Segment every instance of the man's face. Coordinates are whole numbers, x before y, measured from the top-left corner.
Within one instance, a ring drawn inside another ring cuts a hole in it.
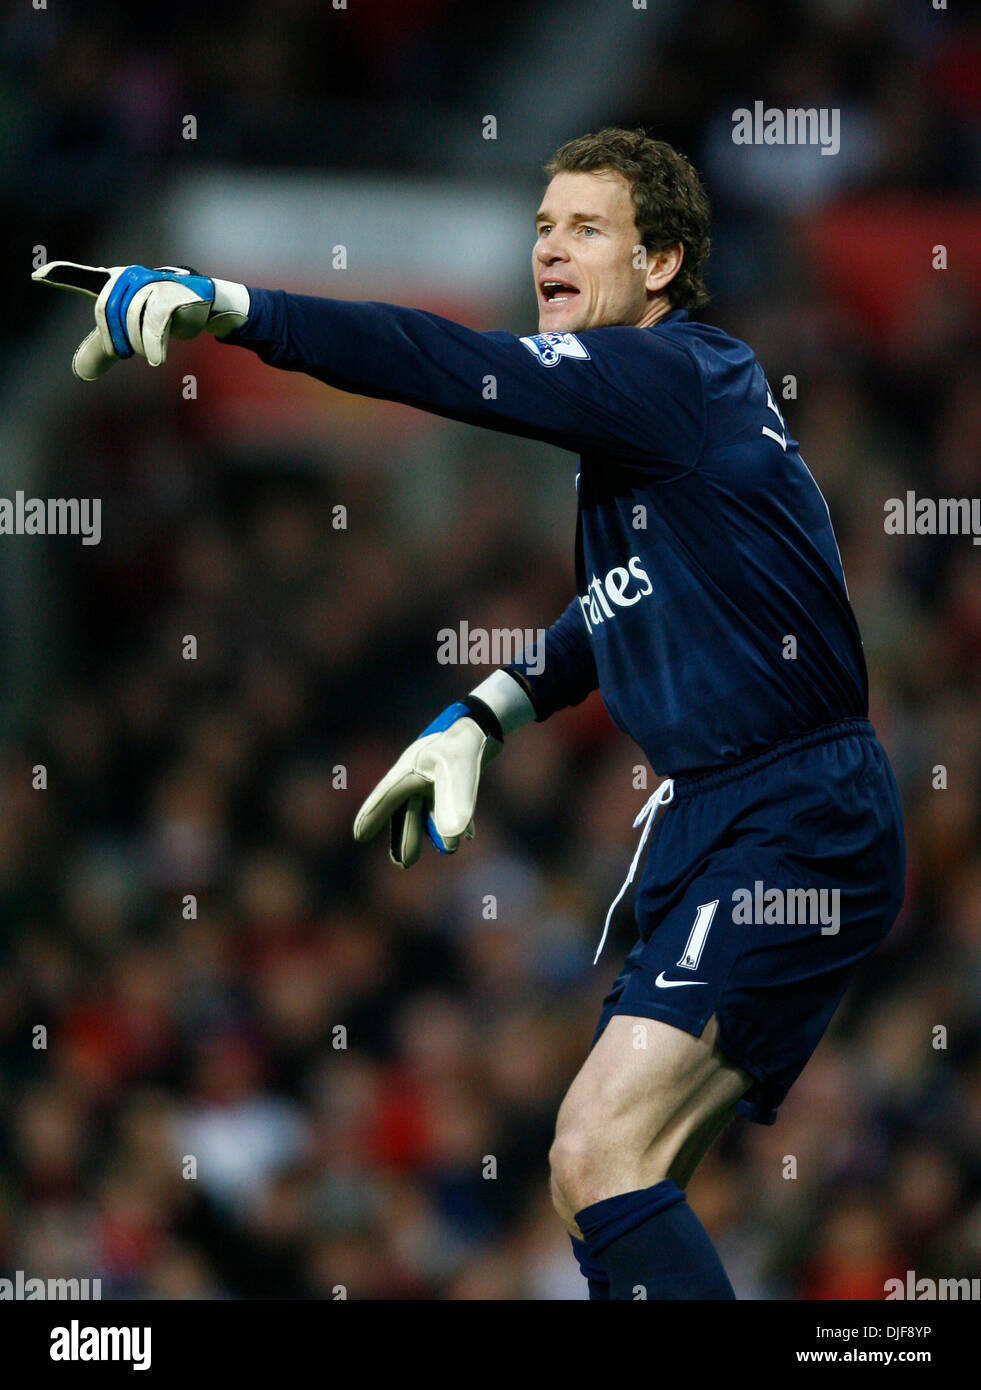
[[[594,173],[558,173],[548,185],[536,217],[537,237],[532,257],[539,313],[539,331],[576,332],[603,325],[640,325],[661,315],[663,304],[653,308],[647,285],[648,270],[634,267],[635,250],[640,240],[628,181],[614,170]]]

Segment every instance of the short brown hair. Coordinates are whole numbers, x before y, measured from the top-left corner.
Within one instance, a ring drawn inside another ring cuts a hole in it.
[[[698,174],[687,158],[670,145],[647,136],[643,130],[608,127],[594,134],[582,135],[561,146],[543,169],[549,179],[562,172],[595,172],[616,171],[625,177],[630,185],[641,242],[648,250],[663,250],[679,243],[683,246],[683,263],[665,291],[673,307],[696,311],[710,300],[701,275],[710,250],[710,202]]]

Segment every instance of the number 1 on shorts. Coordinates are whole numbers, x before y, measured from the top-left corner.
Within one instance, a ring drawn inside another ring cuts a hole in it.
[[[698,906],[695,920],[684,951],[677,965],[682,968],[693,970],[697,969],[714,916],[720,901],[716,900]]]

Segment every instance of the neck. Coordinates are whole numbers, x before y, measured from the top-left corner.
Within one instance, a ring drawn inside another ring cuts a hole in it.
[[[647,327],[657,322],[671,312],[673,307],[666,297],[660,295],[655,297],[647,307],[636,326],[641,327]]]

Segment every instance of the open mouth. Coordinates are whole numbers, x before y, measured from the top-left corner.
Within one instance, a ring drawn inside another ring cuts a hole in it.
[[[544,299],[548,304],[565,302],[580,293],[576,288],[563,281],[550,279],[541,282],[541,291]]]

